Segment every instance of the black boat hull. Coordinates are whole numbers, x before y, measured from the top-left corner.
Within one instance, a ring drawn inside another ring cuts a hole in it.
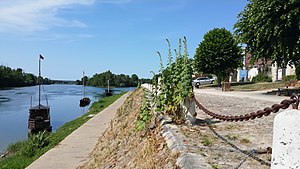
[[[50,107],[46,107],[42,105],[39,105],[35,107],[29,109],[28,127],[28,131],[31,133],[36,133],[42,131],[46,131],[50,132],[52,131],[52,127],[50,121]]]
[[[84,107],[88,105],[89,105],[91,100],[88,98],[84,98],[80,100],[80,105],[78,106],[83,107]]]
[[[105,90],[104,95],[107,96],[111,96],[112,94],[113,93],[109,90]]]

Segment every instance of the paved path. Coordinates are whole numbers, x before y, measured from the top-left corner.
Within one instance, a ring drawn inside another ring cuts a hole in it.
[[[214,88],[212,89],[194,89],[195,94],[200,97],[201,97],[202,92],[204,94],[209,94],[223,96],[229,96],[243,98],[249,98],[257,100],[270,101],[270,102],[279,103],[283,100],[288,98],[290,97],[284,96],[270,95],[266,95],[267,91],[271,91],[271,89],[267,90],[259,91],[251,91],[247,92],[235,91],[222,92],[220,88]]]
[[[198,89],[194,88],[195,95],[201,97],[201,94],[207,94],[223,96],[229,96],[234,97],[245,98],[245,99],[249,98],[257,100],[270,101],[270,102],[279,103],[283,100],[286,99],[290,98],[289,97],[285,96],[269,95],[266,95],[267,92],[272,90],[272,89],[257,91],[244,91],[246,92],[240,91],[231,91],[225,92],[221,91],[221,88],[210,88]],[[142,84],[142,88],[143,87],[151,91],[151,89],[152,89],[150,84]]]
[[[86,161],[89,154],[94,148],[99,138],[108,127],[111,121],[115,116],[118,108],[123,104],[125,100],[129,95],[130,92],[128,92],[108,107],[96,115],[76,130],[73,132],[55,147],[50,150],[35,161],[31,165],[26,168],[29,169],[73,169],[81,165]]]

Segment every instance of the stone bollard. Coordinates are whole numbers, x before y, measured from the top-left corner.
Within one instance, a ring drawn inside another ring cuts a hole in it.
[[[182,105],[186,119],[186,122],[190,124],[195,124],[196,120],[197,112],[196,114],[195,106],[195,102],[192,98],[192,100],[189,100],[187,97],[184,102],[184,104],[182,104]]]
[[[272,152],[272,156],[271,169],[293,169],[300,168],[300,110],[286,110],[276,115],[274,119],[273,141]]]

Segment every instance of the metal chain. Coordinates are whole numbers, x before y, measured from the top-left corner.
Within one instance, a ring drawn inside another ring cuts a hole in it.
[[[246,155],[247,155],[252,158],[256,160],[262,164],[263,165],[271,166],[271,164],[270,163],[265,161],[254,155],[248,151],[243,150],[238,147],[232,143],[230,142],[214,130],[212,126],[209,124],[207,124],[207,125],[212,132],[219,138],[225,142],[238,151]]]
[[[248,155],[235,167],[233,168],[235,169],[239,169],[243,163],[247,160],[250,155]],[[250,153],[250,154],[254,154],[256,151],[253,149]]]
[[[212,112],[207,109],[202,105],[200,103],[195,97],[193,98],[197,106],[207,114],[213,117],[214,118],[225,121],[247,121],[251,119],[252,120],[256,118],[261,118],[262,116],[266,116],[270,115],[271,112],[276,113],[281,109],[287,109],[291,104],[293,109],[298,109],[299,101],[299,95],[294,94],[288,99],[282,100],[280,104],[275,104],[270,107],[267,107],[262,110],[258,110],[257,112],[251,112],[250,114],[246,114],[237,116],[227,115],[222,115],[215,113]]]
[[[185,146],[195,148],[203,149],[207,149],[221,151],[236,152],[240,152],[234,149],[221,148],[217,148],[205,146],[196,146],[185,144],[184,143]]]
[[[184,144],[185,146],[193,148],[203,149],[207,149],[221,151],[236,152],[241,152],[235,149],[221,148],[210,147],[206,146],[199,146]],[[272,148],[270,147],[268,147],[264,149],[254,149],[256,154],[271,154],[272,150]],[[244,150],[242,151],[246,151],[250,152],[254,150]]]

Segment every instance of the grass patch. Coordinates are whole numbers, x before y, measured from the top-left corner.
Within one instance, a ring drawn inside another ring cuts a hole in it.
[[[236,140],[238,137],[234,135],[226,135],[224,136],[230,140]]]
[[[250,140],[246,138],[242,138],[240,141],[240,143],[245,144],[251,143],[250,142]]]
[[[212,144],[212,140],[206,135],[204,135],[202,140],[202,144],[205,146],[210,146]]]
[[[231,89],[233,89],[235,91],[257,91],[261,90],[274,89],[286,87],[286,82],[282,81],[280,82],[264,82],[260,83],[248,82],[232,82],[231,85]],[[201,85],[200,88],[214,88],[219,87],[215,84],[211,85]]]
[[[213,164],[210,166],[214,169],[220,169],[222,167],[217,164]]]
[[[258,83],[246,85],[240,86],[233,86],[232,89],[236,91],[256,91],[260,90],[275,89],[285,87],[285,82],[266,82],[262,83]]]
[[[231,124],[227,126],[226,125],[225,129],[228,130],[236,129],[238,127],[235,125],[231,125]]]
[[[90,108],[89,112],[74,120],[66,123],[58,129],[55,133],[51,133],[49,136],[39,135],[31,139],[18,142],[10,145],[7,150],[9,152],[9,156],[5,158],[0,160],[0,169],[22,169],[26,167],[42,155],[55,146],[75,130],[83,124],[90,119],[89,115],[96,114],[102,110],[107,107],[127,92],[122,92],[122,93],[108,97],[106,97],[99,101],[94,103]],[[47,144],[44,144],[46,140]]]
[[[248,82],[234,82],[230,83],[232,87],[233,86],[242,86],[246,85],[255,84],[254,82],[250,82],[246,81]],[[218,84],[208,84],[206,85],[200,85],[199,89],[200,88],[213,88],[218,87]]]

